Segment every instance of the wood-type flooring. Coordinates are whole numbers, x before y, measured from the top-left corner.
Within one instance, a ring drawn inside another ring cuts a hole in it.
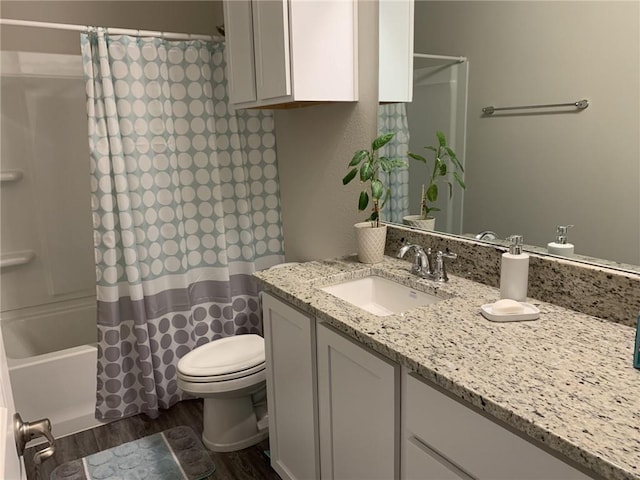
[[[190,426],[200,436],[202,432],[202,399],[182,401],[169,409],[163,411],[157,419],[151,419],[145,415],[139,415],[112,422],[98,427],[61,438],[56,440],[56,452],[37,469],[33,462],[33,455],[36,450],[40,450],[44,445],[28,448],[25,452],[25,466],[28,480],[48,480],[52,471],[59,465],[88,455],[180,425]],[[280,480],[280,477],[270,467],[269,460],[263,452],[269,448],[268,439],[257,445],[237,452],[223,453],[210,452],[217,470],[208,478],[212,480]]]

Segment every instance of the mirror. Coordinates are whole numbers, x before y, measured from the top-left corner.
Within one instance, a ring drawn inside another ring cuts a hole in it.
[[[467,57],[468,63],[445,62],[425,64],[425,59],[414,59],[414,102],[404,105],[410,130],[409,150],[433,159],[425,145],[437,145],[435,130],[442,130],[464,164],[466,191],[454,185],[452,201],[440,198],[442,210],[436,213],[436,230],[471,237],[484,231],[494,231],[500,244],[511,234],[521,234],[534,252],[547,253],[547,243],[555,241],[557,225],[575,225],[568,233],[569,242],[575,245],[575,258],[640,271],[640,67],[640,3],[620,1],[531,2],[477,1],[436,2],[416,0],[414,20],[414,53]],[[426,182],[424,166],[411,159],[405,184],[393,182],[392,203],[401,204],[397,199],[408,195],[408,202],[394,214],[393,222],[402,223],[402,215],[420,213],[419,185]],[[483,106],[505,107],[569,103],[588,98],[589,108],[580,109],[568,107],[495,111],[492,115],[482,114]],[[459,112],[457,116],[438,114],[438,102],[445,102],[444,112]],[[421,107],[425,94],[434,97],[430,107]],[[466,115],[460,103],[460,91],[466,92]],[[381,109],[400,109],[401,105],[385,105]],[[442,184],[440,197],[446,197],[447,186]],[[380,121],[389,124],[387,115],[380,115]],[[468,72],[468,89],[463,83]]]

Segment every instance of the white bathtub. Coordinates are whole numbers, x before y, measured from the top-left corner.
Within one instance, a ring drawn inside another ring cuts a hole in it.
[[[96,321],[96,298],[86,298],[46,306],[2,313],[1,321],[3,334],[16,409],[25,422],[47,417],[52,421],[54,437],[60,437],[91,428],[103,423],[94,418],[96,391],[97,336]]]

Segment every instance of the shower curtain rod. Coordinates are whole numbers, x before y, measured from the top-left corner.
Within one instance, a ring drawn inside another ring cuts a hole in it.
[[[107,33],[115,35],[128,35],[144,37],[160,37],[164,39],[175,40],[193,40],[216,41],[223,41],[223,37],[212,35],[206,35],[182,33],[175,33],[143,30],[106,27]],[[14,19],[4,19],[0,18],[0,25],[18,26],[29,27],[44,28],[83,32],[88,32],[96,28],[90,26],[69,24],[46,22],[18,20]]]

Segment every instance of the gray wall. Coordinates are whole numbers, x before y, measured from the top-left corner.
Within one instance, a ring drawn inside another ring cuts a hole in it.
[[[576,224],[569,236],[578,253],[640,265],[640,9],[638,1],[498,2],[475,1],[443,2],[418,1],[416,5],[415,50],[425,53],[468,56],[470,63],[467,144],[467,189],[465,193],[464,231],[496,230],[502,238],[513,233],[523,233],[527,244],[545,245],[554,239],[556,224]],[[587,97],[592,104],[581,113],[505,116],[483,119],[481,109],[486,105],[504,106],[575,101]]]
[[[342,185],[341,179],[347,171],[347,165],[356,150],[368,148],[377,131],[377,3],[368,1],[359,3],[359,103],[322,105],[293,110],[276,111],[277,148],[285,241],[286,260],[302,261],[339,256],[356,251],[353,224],[364,220],[368,215],[358,213],[357,206],[360,185],[356,181],[346,187]]]
[[[35,1],[9,1],[3,0],[0,4],[0,16],[4,18],[122,28],[142,29],[184,33],[215,34],[215,26],[223,23],[222,1]],[[79,53],[78,33],[65,31],[9,26],[2,26],[0,38],[0,48],[7,50],[36,51],[41,52],[75,54]]]

